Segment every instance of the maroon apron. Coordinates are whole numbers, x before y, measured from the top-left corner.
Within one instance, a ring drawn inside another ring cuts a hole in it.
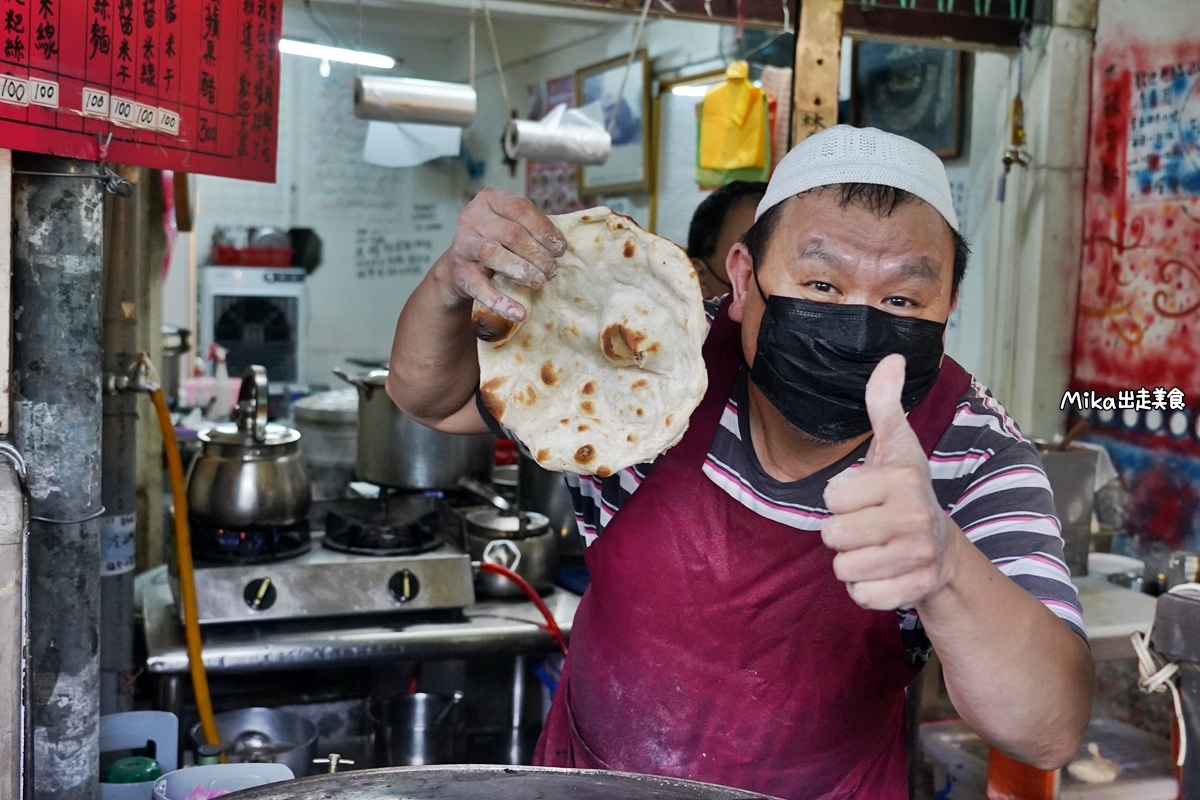
[[[586,552],[591,581],[573,622],[570,654],[533,762],[549,766],[610,769],[701,780],[787,798],[908,799],[903,690],[917,672],[903,649],[896,612],[864,610],[855,604],[831,568],[834,554],[814,531],[801,531],[758,515],[727,494],[702,472],[706,454],[743,361],[739,326],[728,318],[726,302],[714,322],[703,349],[710,385],[681,442],[659,459],[652,472]],[[947,357],[934,389],[908,417],[928,454],[949,425],[970,377]]]

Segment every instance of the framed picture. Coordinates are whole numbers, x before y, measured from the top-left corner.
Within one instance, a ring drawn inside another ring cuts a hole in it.
[[[577,70],[575,84],[576,104],[579,108],[599,100],[606,128],[612,121],[612,151],[606,164],[582,166],[579,171],[579,193],[583,196],[602,194],[621,194],[649,190],[650,181],[648,113],[650,109],[649,68],[646,51],[642,50],[636,54],[622,92],[621,87],[629,57],[623,56]]]
[[[862,127],[874,127],[913,139],[944,158],[956,157],[961,153],[963,90],[963,52],[951,49],[863,41],[854,44],[851,107],[851,124]]]

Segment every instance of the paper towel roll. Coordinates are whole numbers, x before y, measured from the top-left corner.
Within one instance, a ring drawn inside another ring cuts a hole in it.
[[[540,121],[513,120],[508,123],[504,137],[504,150],[511,159],[527,158],[540,161],[577,163],[594,165],[606,163],[611,151],[611,137],[605,130],[575,109],[568,110],[563,106],[558,106]]]
[[[354,113],[357,118],[376,121],[401,122],[469,127],[475,118],[477,100],[475,91],[470,85],[397,77],[363,76],[355,80]]]

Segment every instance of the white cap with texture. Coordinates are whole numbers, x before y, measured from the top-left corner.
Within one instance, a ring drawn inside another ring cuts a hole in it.
[[[906,191],[927,202],[944,217],[953,230],[959,231],[948,179],[941,159],[927,148],[910,139],[874,128],[858,128],[847,125],[837,125],[809,137],[790,151],[779,163],[757,208],[756,220],[768,210],[795,195],[819,187],[847,183],[861,183],[885,185]]]

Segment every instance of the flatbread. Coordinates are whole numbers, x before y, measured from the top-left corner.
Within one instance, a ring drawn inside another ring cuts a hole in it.
[[[481,396],[488,410],[525,445],[541,466],[550,470],[607,476],[633,465],[648,462],[680,441],[708,385],[702,352],[706,321],[697,275],[685,253],[674,243],[646,232],[626,217],[600,207],[550,218],[565,236],[568,251],[558,260],[558,273],[539,290],[530,291],[497,274],[496,286],[522,302],[529,312],[525,321],[513,324],[477,304],[474,310],[481,375]]]

